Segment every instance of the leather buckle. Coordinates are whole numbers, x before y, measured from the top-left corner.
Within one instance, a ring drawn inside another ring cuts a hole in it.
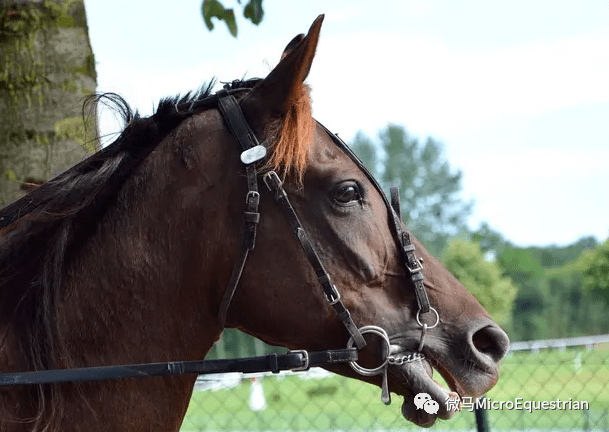
[[[420,260],[415,257],[414,259],[417,264],[418,265],[414,268],[411,268],[407,262],[404,263],[405,267],[409,270],[411,274],[415,273],[420,272],[423,270],[423,266],[420,261]]]
[[[300,354],[304,357],[303,358],[304,365],[300,367],[291,369],[292,372],[304,371],[308,371],[310,362],[308,352],[305,350],[294,350],[287,353],[292,354]]]
[[[246,204],[250,205],[250,199],[254,200],[253,201],[252,204],[253,206],[257,206],[259,202],[259,198],[260,198],[259,192],[251,190],[246,194]]]
[[[263,180],[269,191],[273,192],[280,187],[282,183],[275,171],[270,171],[263,175]]]
[[[341,301],[341,297],[339,292],[334,284],[331,285],[332,289],[332,295],[334,298],[327,296],[326,297],[328,304],[332,306],[336,304],[340,301]]]

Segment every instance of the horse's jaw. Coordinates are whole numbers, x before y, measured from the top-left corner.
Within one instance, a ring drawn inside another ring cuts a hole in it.
[[[424,358],[401,364],[390,364],[388,368],[390,387],[393,392],[402,395],[404,399],[401,410],[405,419],[416,424],[421,427],[432,427],[438,418],[446,420],[455,416],[460,409],[461,398],[466,396],[479,397],[495,385],[498,377],[498,372],[496,368],[468,372],[475,377],[458,376],[450,372],[440,364],[429,358]],[[433,379],[434,369],[438,372],[448,384],[449,388],[445,388]],[[406,352],[393,344],[392,349],[392,355],[402,354],[412,354],[411,350]],[[429,397],[437,403],[436,410],[425,406],[424,401]]]
[[[421,427],[431,427],[438,417],[445,420],[452,418],[457,411],[449,408],[446,401],[450,398],[459,400],[458,393],[445,388],[433,379],[433,369],[427,359],[420,359],[399,365],[393,364],[389,366],[390,381],[396,381],[401,384],[399,389],[393,389],[399,394],[403,395],[404,399],[401,410],[405,419],[416,424]],[[438,404],[425,406],[422,402],[428,397]],[[434,405],[438,411],[434,413]]]

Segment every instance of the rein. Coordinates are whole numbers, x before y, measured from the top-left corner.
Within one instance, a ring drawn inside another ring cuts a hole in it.
[[[38,371],[28,372],[6,373],[0,374],[0,386],[6,386],[44,384],[85,381],[95,381],[126,378],[138,378],[192,374],[207,374],[237,372],[248,373],[291,371],[306,371],[311,367],[329,365],[357,360],[358,356],[356,349],[339,349],[310,352],[303,350],[290,351],[284,354],[269,354],[265,356],[231,359],[208,360],[122,365]]]
[[[377,326],[366,326],[358,328],[342,301],[339,292],[325,268],[306,230],[300,221],[277,174],[272,170],[263,175],[264,183],[280,206],[316,275],[328,302],[350,335],[347,348],[310,352],[303,350],[296,350],[281,354],[245,358],[138,364],[10,373],[0,373],[0,386],[39,384],[131,378],[236,372],[249,373],[290,371],[304,371],[312,367],[348,363],[359,374],[368,376],[382,374],[381,399],[386,404],[390,403],[387,375],[388,364],[398,365],[425,359],[422,351],[427,330],[438,325],[440,319],[437,311],[431,307],[423,282],[422,264],[414,254],[415,247],[410,234],[401,224],[398,188],[391,188],[391,204],[387,199],[380,186],[361,161],[343,141],[318,122],[333,141],[362,171],[381,195],[390,215],[391,225],[397,241],[403,264],[410,275],[415,291],[418,308],[415,318],[422,330],[417,352],[397,357],[390,353],[390,340],[385,330]],[[216,105],[241,149],[241,162],[245,165],[248,189],[245,200],[244,227],[241,236],[241,249],[234,266],[218,312],[219,321],[223,329],[232,299],[235,293],[249,254],[255,248],[256,232],[260,217],[258,210],[260,197],[256,164],[266,157],[267,142],[260,143],[245,118],[237,100],[232,94],[250,89],[230,89],[226,87],[214,95],[197,101],[175,106],[178,113],[185,104],[188,111],[209,109]],[[357,363],[359,351],[367,345],[364,336],[367,332],[381,337],[385,345],[384,359],[382,365],[371,369],[362,367]],[[420,316],[433,311],[436,316],[435,323],[430,326],[421,322]]]

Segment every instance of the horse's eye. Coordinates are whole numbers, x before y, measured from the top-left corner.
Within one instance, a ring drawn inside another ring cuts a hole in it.
[[[340,187],[336,192],[334,199],[337,204],[347,204],[361,200],[361,196],[357,185],[353,184],[347,184]]]

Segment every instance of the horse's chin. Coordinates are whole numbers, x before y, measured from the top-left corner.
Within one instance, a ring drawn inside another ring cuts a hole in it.
[[[389,368],[389,373],[394,376],[401,385],[397,388],[391,389],[404,396],[404,400],[401,410],[405,419],[421,427],[430,427],[435,423],[438,418],[445,419],[451,419],[457,412],[454,408],[450,410],[446,402],[450,398],[455,398],[460,399],[458,393],[445,388],[433,379],[433,368],[426,359],[421,359],[399,365],[392,364]],[[425,410],[425,407],[421,407],[420,399],[415,401],[415,397],[424,392],[437,402],[437,413],[431,413],[432,409]]]

